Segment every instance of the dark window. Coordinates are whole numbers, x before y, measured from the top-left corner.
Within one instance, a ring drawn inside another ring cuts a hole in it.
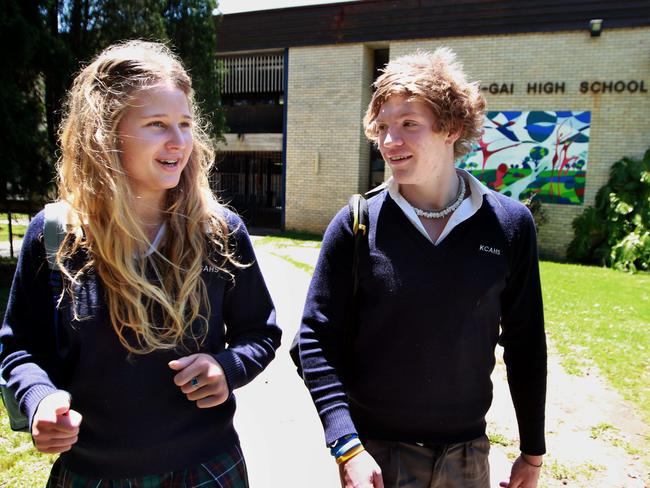
[[[384,181],[384,161],[377,147],[374,143],[370,143],[369,179],[368,180],[369,190],[379,185]],[[381,71],[389,61],[389,49],[376,49],[373,53],[374,57],[373,64],[373,83],[381,73]]]
[[[213,186],[222,201],[232,206],[244,219],[248,226],[252,227],[280,229],[281,223],[283,202],[282,183],[282,152],[223,152],[218,157],[217,169],[212,178]]]

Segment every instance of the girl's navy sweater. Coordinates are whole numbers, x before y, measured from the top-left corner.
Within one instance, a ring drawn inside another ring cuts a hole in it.
[[[16,392],[20,407],[27,414],[30,424],[39,402],[47,395],[59,389],[67,391],[72,395],[72,407],[83,415],[78,442],[59,458],[65,468],[84,475],[112,479],[153,475],[184,468],[209,460],[239,442],[233,424],[235,405],[234,390],[248,383],[265,368],[273,358],[280,341],[281,332],[275,322],[275,312],[245,228],[239,217],[230,212],[225,215],[239,262],[252,265],[234,271],[234,281],[209,266],[204,267],[203,275],[211,305],[208,336],[202,346],[193,345],[193,350],[160,351],[143,355],[130,354],[120,343],[110,323],[102,286],[93,273],[76,289],[79,311],[87,317],[80,321],[74,321],[67,299],[59,309],[59,329],[54,326],[55,312],[48,265],[42,240],[44,217],[42,211],[32,220],[24,239],[0,335],[3,348],[0,357],[9,386]],[[174,371],[168,367],[168,361],[197,352],[211,353],[224,369],[231,394],[225,403],[213,408],[200,409],[182,393],[173,381]]]
[[[338,213],[328,227],[307,298],[300,334],[300,350],[305,379],[322,421],[328,445],[345,434],[357,432],[363,437],[408,442],[443,443],[465,442],[485,434],[485,415],[492,401],[491,373],[495,364],[495,345],[503,344],[509,384],[517,417],[522,451],[531,455],[544,454],[544,413],[546,378],[546,347],[534,223],[530,212],[520,203],[493,192],[486,195],[478,212],[457,226],[437,247],[427,240],[408,219],[386,191],[369,200],[370,233],[359,253],[359,285],[356,303],[352,300],[353,235],[347,206]],[[344,331],[355,320],[357,333],[353,341],[347,340]]]

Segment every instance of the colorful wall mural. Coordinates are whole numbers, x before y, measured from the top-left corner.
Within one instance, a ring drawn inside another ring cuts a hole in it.
[[[585,178],[587,168],[590,120],[591,112],[551,111],[505,111],[487,113],[481,137],[473,151],[457,162],[457,166],[469,171],[490,188],[519,200],[523,200],[533,196],[545,203],[582,204],[584,199]]]

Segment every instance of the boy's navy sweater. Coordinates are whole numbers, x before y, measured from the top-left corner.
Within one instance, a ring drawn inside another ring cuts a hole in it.
[[[119,341],[110,323],[101,284],[93,273],[76,292],[81,313],[90,317],[81,321],[73,321],[67,300],[60,309],[60,330],[55,330],[52,290],[48,283],[50,276],[42,240],[44,218],[42,211],[32,221],[25,236],[0,335],[3,347],[0,358],[10,387],[16,392],[20,407],[28,416],[30,424],[40,400],[60,388],[72,394],[72,407],[83,415],[78,442],[60,457],[63,466],[72,471],[89,476],[115,479],[159,474],[188,467],[209,460],[237,443],[238,438],[233,426],[235,398],[231,391],[248,383],[268,365],[279,345],[281,330],[276,326],[274,308],[259,268],[245,227],[238,217],[229,212],[225,214],[239,262],[254,264],[234,271],[234,282],[207,265],[203,273],[211,305],[208,336],[203,345],[193,350],[161,351],[143,355],[129,354]],[[224,369],[231,394],[225,403],[213,408],[199,409],[173,382],[175,372],[168,367],[168,361],[197,352],[211,353]]]
[[[345,434],[358,432],[362,438],[432,443],[462,443],[485,434],[485,415],[492,401],[491,373],[495,363],[494,349],[498,341],[503,347],[510,388],[518,420],[522,452],[533,455],[545,453],[544,414],[546,379],[546,348],[534,222],[528,210],[520,203],[494,192],[485,196],[479,211],[453,229],[436,247],[414,227],[386,190],[369,200],[370,233],[359,258],[359,283],[357,303],[352,303],[352,280],[353,237],[348,208],[340,210],[328,227],[307,298],[300,334],[300,350],[305,379],[322,421],[328,445]],[[358,322],[358,335],[348,351],[342,330],[350,319]]]

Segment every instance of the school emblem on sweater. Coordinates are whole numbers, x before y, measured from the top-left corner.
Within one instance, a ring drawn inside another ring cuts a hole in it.
[[[497,248],[489,246],[484,244],[479,244],[479,249],[480,251],[496,255],[501,255],[501,250]]]

